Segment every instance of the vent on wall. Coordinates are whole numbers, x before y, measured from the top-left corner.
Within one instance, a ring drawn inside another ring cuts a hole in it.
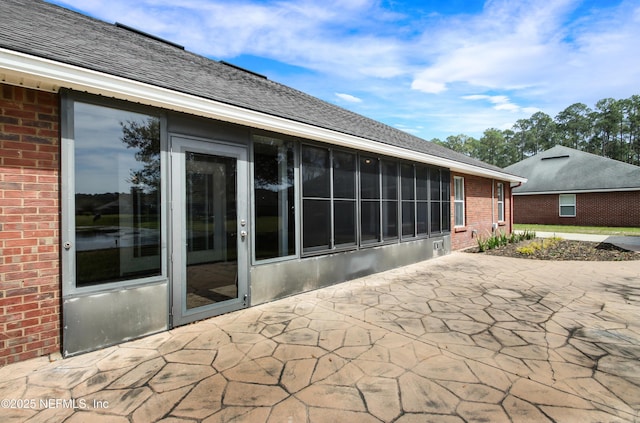
[[[176,43],[167,40],[131,27],[118,22],[116,22],[115,25],[116,27],[121,28],[145,37],[164,43],[180,49],[185,51],[185,47]]]

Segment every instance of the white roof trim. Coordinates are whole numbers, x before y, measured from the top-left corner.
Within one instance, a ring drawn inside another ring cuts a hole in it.
[[[554,195],[563,194],[576,194],[597,193],[620,192],[627,192],[640,191],[640,187],[633,187],[629,188],[614,188],[606,189],[578,190],[547,191],[533,192],[525,192],[519,193],[514,190],[513,193],[514,196],[537,195],[545,195],[556,194]]]
[[[56,92],[62,88],[66,88],[125,100],[175,111],[182,112],[309,139],[325,142],[331,144],[448,168],[456,172],[498,179],[513,182],[524,182],[528,179],[471,165],[338,132],[207,99],[83,68],[0,48],[0,81],[15,85]]]

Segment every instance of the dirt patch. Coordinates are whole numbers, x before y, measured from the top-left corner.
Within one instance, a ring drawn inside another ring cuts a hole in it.
[[[615,261],[640,260],[640,253],[626,250],[609,243],[586,242],[582,241],[561,240],[554,243],[550,243],[544,239],[535,239],[492,249],[481,253],[490,255],[543,260],[567,260],[590,261]],[[543,248],[537,249],[529,254],[525,254],[517,251],[520,247],[525,247],[533,242],[541,243]],[[464,251],[470,253],[480,253],[478,248],[472,248]],[[545,246],[545,242],[553,245]]]

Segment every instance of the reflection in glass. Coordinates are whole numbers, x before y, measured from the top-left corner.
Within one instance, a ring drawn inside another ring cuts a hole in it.
[[[237,282],[236,183],[236,159],[189,152],[185,152],[185,225],[187,273],[186,290],[186,304],[189,309],[211,304],[217,302],[237,298],[238,292]]]
[[[303,209],[302,216],[302,244],[304,252],[316,251],[330,248],[331,236],[331,186],[330,151],[327,149],[304,145],[301,152],[302,161],[301,166],[303,200],[302,205]]]
[[[369,157],[360,157],[360,184],[361,198],[366,199],[380,199],[380,187],[378,159]]]
[[[306,251],[325,249],[329,248],[330,242],[330,231],[331,209],[330,211],[331,202],[326,200],[311,200],[305,199],[303,202],[303,249]]]
[[[76,102],[74,108],[75,216],[76,283],[78,287],[115,281],[161,275],[160,240],[161,236],[160,225],[161,208],[160,187],[160,120],[156,117],[132,112]]]
[[[256,232],[255,237],[255,253],[256,259],[264,259],[287,256],[295,254],[295,214],[294,191],[294,150],[293,143],[271,138],[256,135],[254,146],[254,196]]]
[[[428,232],[428,192],[429,169],[423,166],[416,166],[416,197],[417,201],[416,208],[416,229],[417,235],[426,235]]]
[[[338,151],[333,151],[333,179],[334,213],[334,246],[343,247],[356,245],[356,154]]]
[[[334,228],[335,246],[341,246],[356,245],[356,202],[347,200],[334,200]]]
[[[361,206],[361,240],[363,243],[370,242],[375,242],[379,241],[380,225],[380,206],[379,201],[362,201]]]
[[[442,169],[440,173],[442,182],[441,184],[442,214],[442,225],[441,230],[447,232],[445,231],[450,231],[451,227],[450,213],[451,209],[451,200],[450,171]]]
[[[356,157],[354,154],[336,151],[333,151],[333,194],[334,198],[354,199],[356,193],[355,186]]]
[[[330,193],[329,150],[310,146],[303,146],[302,151],[302,172],[303,196],[307,197],[330,198]]]
[[[401,177],[402,209],[402,233],[403,237],[413,237],[415,234],[415,187],[414,166],[407,164],[403,164],[401,167]]]

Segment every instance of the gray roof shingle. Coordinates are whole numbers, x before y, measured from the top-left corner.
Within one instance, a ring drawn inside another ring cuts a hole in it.
[[[514,190],[514,194],[527,194],[547,192],[602,191],[640,189],[640,167],[604,157],[558,145],[550,149],[505,168],[507,172],[527,177],[529,181]]]
[[[0,5],[0,47],[148,84],[221,102],[307,124],[467,164],[489,170],[504,173],[502,169],[471,158],[347,110],[286,86],[131,31],[39,0],[1,0]]]

